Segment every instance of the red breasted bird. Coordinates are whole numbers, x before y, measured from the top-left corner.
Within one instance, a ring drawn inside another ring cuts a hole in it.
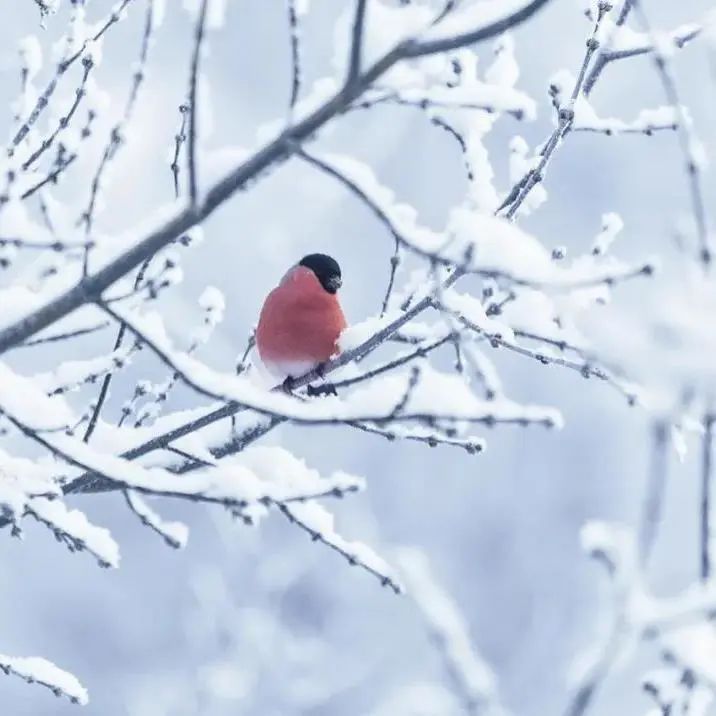
[[[339,352],[337,341],[347,324],[337,296],[337,291],[342,284],[341,271],[338,263],[331,256],[316,253],[306,256],[286,273],[277,287],[270,292],[263,305],[256,332],[256,342],[261,361],[269,372],[279,381],[298,377],[326,361]]]

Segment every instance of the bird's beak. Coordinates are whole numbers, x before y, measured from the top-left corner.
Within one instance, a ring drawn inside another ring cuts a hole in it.
[[[329,291],[335,293],[342,285],[342,280],[340,276],[333,276],[328,279],[327,284]]]

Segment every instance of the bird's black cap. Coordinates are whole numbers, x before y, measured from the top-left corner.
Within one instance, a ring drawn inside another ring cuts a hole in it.
[[[299,265],[306,267],[313,271],[316,276],[323,287],[328,293],[335,294],[342,284],[342,280],[340,267],[337,261],[331,257],[327,255],[319,253],[315,253],[303,257],[299,263]]]

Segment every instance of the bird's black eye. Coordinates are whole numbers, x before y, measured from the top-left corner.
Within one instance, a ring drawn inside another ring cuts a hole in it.
[[[322,254],[309,254],[301,259],[299,265],[306,267],[313,271],[316,276],[323,287],[328,293],[335,294],[342,283],[342,279],[340,267],[337,261],[328,255]]]

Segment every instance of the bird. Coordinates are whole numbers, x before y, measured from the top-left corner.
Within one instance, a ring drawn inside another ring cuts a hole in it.
[[[289,387],[292,380],[318,367],[340,352],[338,340],[347,323],[337,295],[338,290],[342,285],[341,269],[337,261],[327,254],[315,253],[305,256],[285,273],[278,286],[270,292],[263,303],[255,335],[258,352],[262,363],[272,377],[283,382],[284,387]]]

